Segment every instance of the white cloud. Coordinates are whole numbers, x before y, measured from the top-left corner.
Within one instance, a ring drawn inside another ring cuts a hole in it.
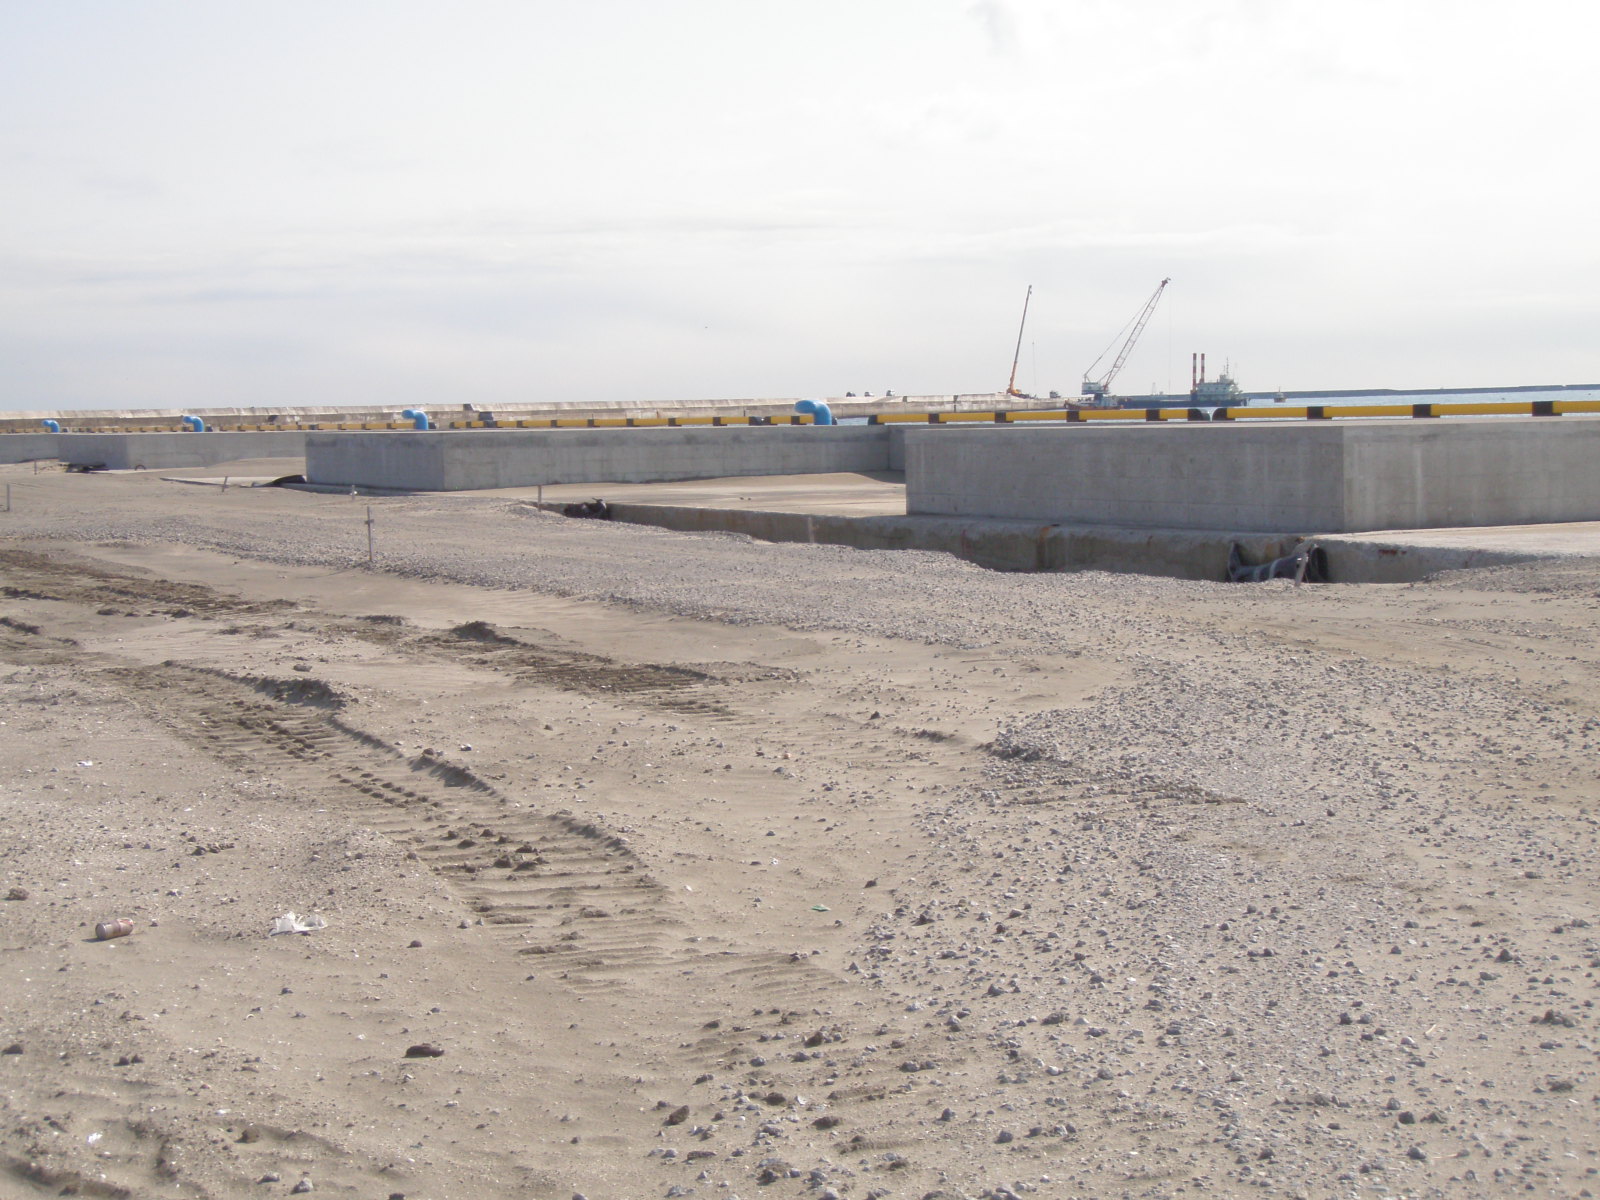
[[[978,23],[986,36],[992,53],[1003,58],[1013,57],[1017,50],[1016,20],[1011,8],[1002,0],[979,0],[967,11]]]

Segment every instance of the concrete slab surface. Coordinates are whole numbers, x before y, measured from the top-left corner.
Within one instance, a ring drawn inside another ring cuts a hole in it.
[[[665,483],[548,485],[541,490],[546,503],[567,503],[604,497],[608,502],[735,510],[860,516],[905,514],[905,485],[903,472],[841,473],[815,475],[738,477]],[[536,499],[540,488],[494,489],[492,495]]]
[[[232,485],[247,479],[275,480],[290,475],[303,473],[304,457],[268,457],[239,459],[212,464],[159,468],[118,468],[105,473],[158,474],[162,479],[182,482],[213,481],[219,484],[226,478]]]
[[[1375,531],[1366,533],[1328,535],[1319,539],[1326,542],[1350,542],[1403,545],[1413,547],[1464,550],[1525,555],[1537,557],[1600,557],[1600,521],[1507,526]]]

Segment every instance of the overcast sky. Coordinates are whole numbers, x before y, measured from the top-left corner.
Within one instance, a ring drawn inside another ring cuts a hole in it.
[[[1166,275],[1174,280],[1115,390],[1187,389],[1190,351],[1204,350],[1249,389],[1600,382],[1600,156],[1599,9],[1584,0],[719,0],[183,0],[0,0],[0,409],[345,403],[420,404],[995,391],[1006,386],[1025,288],[1035,287],[1017,383],[1068,393]]]

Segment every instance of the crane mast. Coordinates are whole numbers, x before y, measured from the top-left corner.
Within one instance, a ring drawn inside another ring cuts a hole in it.
[[[1085,372],[1082,388],[1082,394],[1102,402],[1108,394],[1112,383],[1126,361],[1154,312],[1165,288],[1170,282],[1170,277],[1163,279],[1132,322],[1131,330],[1128,334],[1110,369],[1098,378],[1091,377],[1094,370],[1110,351],[1110,345]]]
[[[1015,379],[1020,359],[1020,352],[1025,325],[1029,302],[1031,298],[1031,284],[1027,289],[1019,330],[1015,353],[1009,381],[1006,390],[1006,395],[1016,397],[1022,397],[1026,395],[1015,387]]]

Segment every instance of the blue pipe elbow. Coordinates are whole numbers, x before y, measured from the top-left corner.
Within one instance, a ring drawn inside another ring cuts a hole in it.
[[[815,425],[832,425],[836,424],[830,408],[825,402],[804,399],[796,402],[794,411],[798,414],[813,416]]]
[[[205,432],[206,428],[204,420],[198,416],[188,415],[184,415],[181,419],[187,431],[196,433]]]
[[[413,409],[407,409],[402,412],[402,417],[412,420],[416,430],[429,430],[431,426],[427,414],[421,410]]]
[[[62,429],[59,421],[51,419],[46,419],[41,422],[47,430],[53,433],[61,433]]]

